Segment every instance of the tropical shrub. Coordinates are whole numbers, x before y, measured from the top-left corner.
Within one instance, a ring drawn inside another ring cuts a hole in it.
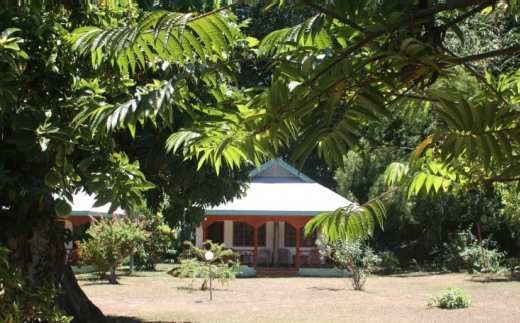
[[[386,273],[390,273],[397,269],[399,265],[399,261],[394,252],[387,250],[388,251],[383,251],[379,253],[380,260],[379,264],[379,268],[380,268]]]
[[[505,253],[501,252],[496,249],[496,243],[489,239],[482,239],[482,246],[477,238],[472,233],[470,227],[466,230],[460,230],[450,236],[449,242],[445,243],[438,249],[434,251],[436,265],[442,270],[449,270],[454,272],[465,271],[469,273],[478,272],[484,270],[498,271],[500,264],[505,260]]]
[[[196,279],[203,279],[201,290],[207,289],[207,283],[210,276],[209,272],[211,267],[212,278],[217,280],[223,285],[236,278],[237,268],[241,266],[237,256],[232,249],[226,249],[224,244],[212,243],[211,239],[204,242],[204,248],[200,249],[188,241],[184,242],[184,248],[179,257],[180,263],[180,267],[172,272],[173,276],[181,278],[187,278],[191,279],[190,284],[192,286]],[[211,261],[205,260],[205,253],[208,251],[213,252],[214,256]]]
[[[337,243],[328,245],[322,253],[323,257],[328,257],[334,260],[337,266],[337,269],[342,272],[352,280],[352,285],[355,290],[362,290],[366,281],[367,275],[373,271],[374,267],[380,263],[380,258],[376,255],[371,247],[362,240],[345,241],[339,240]]]
[[[432,307],[437,306],[444,309],[451,309],[466,308],[472,305],[473,301],[470,295],[461,289],[456,287],[448,286],[437,298],[431,297],[428,303],[428,307]]]
[[[138,248],[138,252],[139,269],[154,270],[156,265],[165,255],[174,253],[174,243],[177,235],[175,231],[168,226],[165,222],[162,214],[158,213],[151,218],[144,227],[144,230],[149,234],[147,240]]]
[[[72,321],[73,317],[67,317],[64,311],[56,306],[55,302],[58,292],[54,286],[50,283],[46,283],[35,289],[30,289],[20,269],[13,266],[8,260],[8,256],[9,250],[0,245],[0,322],[30,322],[34,321],[63,323]]]
[[[514,277],[516,272],[517,273],[520,269],[520,258],[516,258],[516,257],[508,259],[507,264],[509,270],[512,278],[513,277]]]
[[[123,264],[123,261],[133,253],[138,245],[145,242],[149,235],[144,229],[146,222],[142,222],[135,219],[121,218],[115,214],[111,219],[102,217],[99,221],[93,218],[91,227],[87,230],[87,234],[91,237],[88,240],[78,243],[82,263],[94,265],[103,276],[106,271],[110,271],[109,282],[113,284],[117,283],[115,271],[117,267]]]

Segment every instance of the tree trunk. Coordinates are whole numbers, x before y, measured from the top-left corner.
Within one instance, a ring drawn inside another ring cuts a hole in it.
[[[57,306],[65,310],[67,315],[74,316],[74,322],[83,323],[101,323],[106,322],[104,315],[87,297],[80,287],[70,266],[65,264],[66,251],[55,216],[38,216],[36,221],[28,219],[25,223],[26,227],[17,229],[6,227],[2,228],[0,235],[4,237],[7,247],[11,250],[10,259],[13,264],[21,268],[30,286],[34,287],[46,281],[51,281],[61,292],[56,301]],[[46,214],[53,214],[52,211]]]
[[[130,256],[130,261],[129,274],[132,274],[134,270],[134,256],[133,251]]]
[[[110,271],[109,282],[111,284],[115,284],[117,283],[116,272],[116,267],[115,265],[111,265],[110,267]]]

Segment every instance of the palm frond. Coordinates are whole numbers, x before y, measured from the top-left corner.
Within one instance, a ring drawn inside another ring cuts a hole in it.
[[[196,16],[192,13],[182,13],[163,11],[156,11],[144,15],[135,26],[115,27],[104,29],[92,27],[85,27],[79,28],[72,32],[67,40],[72,47],[83,55],[92,55],[93,67],[98,67],[103,61],[113,65],[118,65],[123,72],[127,72],[129,67],[134,71],[136,62],[140,62],[141,70],[145,68],[142,60],[146,60],[154,67],[157,59],[183,65],[197,61],[217,61],[226,59],[233,43],[236,28],[231,22],[230,16],[217,13],[213,15]]]
[[[290,50],[300,46],[313,45],[322,50],[333,46],[333,40],[329,34],[323,29],[324,21],[324,15],[317,15],[302,23],[293,27],[278,30],[268,35],[260,42],[259,49],[259,55],[272,55]]]

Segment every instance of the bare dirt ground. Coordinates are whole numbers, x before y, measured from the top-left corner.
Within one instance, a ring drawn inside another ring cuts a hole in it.
[[[504,275],[432,274],[423,273],[370,277],[365,286],[365,291],[354,291],[347,278],[262,278],[238,279],[223,286],[214,282],[211,302],[209,291],[197,290],[201,282],[197,282],[191,288],[188,281],[172,277],[164,271],[152,274],[138,273],[132,276],[120,276],[120,285],[110,285],[103,281],[95,280],[79,274],[78,279],[84,291],[112,322],[126,323],[149,322],[358,322],[495,322],[520,322],[520,281],[507,279]],[[448,285],[460,287],[474,298],[474,305],[468,309],[448,310],[427,308],[428,298],[436,296]]]

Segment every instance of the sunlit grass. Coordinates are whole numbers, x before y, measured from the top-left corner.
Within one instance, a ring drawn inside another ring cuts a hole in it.
[[[80,278],[80,284],[91,300],[108,316],[109,322],[129,323],[148,322],[327,322],[459,322],[517,322],[520,315],[520,282],[502,274],[475,275],[459,274],[435,274],[415,272],[370,277],[365,286],[367,291],[354,291],[347,278],[264,278],[238,279],[226,285],[213,284],[213,300],[209,302],[209,290],[201,291],[199,282],[190,287],[189,280],[181,280],[169,274],[172,264],[158,267],[157,272],[137,272],[128,277],[124,267],[118,273],[119,285],[110,285],[104,281],[93,282]],[[474,300],[474,305],[466,309],[455,310],[427,309],[427,303],[430,297],[438,294],[448,285],[459,287],[469,293]]]

